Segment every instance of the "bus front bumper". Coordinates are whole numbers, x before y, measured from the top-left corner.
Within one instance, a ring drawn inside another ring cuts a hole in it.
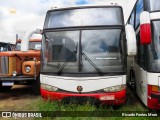
[[[86,101],[88,97],[91,100],[98,101],[103,104],[114,105],[120,105],[125,103],[126,101],[126,90],[118,91],[120,92],[108,93],[84,93],[86,94],[82,93],[81,94],[79,93],[60,92],[54,92],[45,90],[41,88],[41,94],[44,99],[56,100],[59,101],[68,100],[72,100],[73,98],[77,100],[82,100],[83,102],[85,98]]]

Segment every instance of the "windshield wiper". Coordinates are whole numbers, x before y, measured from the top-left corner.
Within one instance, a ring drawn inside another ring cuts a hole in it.
[[[62,71],[68,62],[69,62],[73,55],[75,55],[76,57],[77,51],[78,42],[76,46],[76,51],[72,51],[69,56],[68,56],[66,60],[60,68],[57,73],[57,75],[59,75],[63,72]]]
[[[104,76],[105,75],[101,70],[101,69],[96,66],[92,61],[91,59],[87,57],[85,53],[81,53],[83,57],[84,55],[85,59],[87,59],[88,62],[96,69],[99,74],[99,75]]]

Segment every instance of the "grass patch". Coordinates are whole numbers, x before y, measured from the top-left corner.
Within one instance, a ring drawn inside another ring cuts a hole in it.
[[[76,104],[74,103],[66,104],[62,102],[54,101],[49,101],[39,100],[37,104],[39,112],[40,111],[95,111],[97,109],[96,106],[89,104]]]
[[[37,107],[38,111],[148,111],[148,109],[140,103],[138,103],[133,106],[134,105],[129,105],[128,103],[124,105],[120,106],[113,106],[101,105],[97,106],[93,104],[87,103],[81,104],[71,103],[67,104],[62,102],[54,101],[45,101],[41,99],[37,102]]]
[[[140,103],[134,106],[128,105],[127,104],[122,106],[118,108],[114,108],[113,106],[106,106],[104,105],[96,106],[92,104],[87,103],[83,104],[79,104],[71,103],[67,104],[62,102],[54,101],[45,101],[41,99],[39,99],[35,105],[37,106],[37,110],[40,111],[51,111],[55,112],[60,111],[68,112],[69,111],[71,112],[78,111],[82,112],[82,110],[84,114],[91,111],[96,112],[100,112],[104,113],[110,111],[111,111],[111,114],[118,111],[118,112],[125,111],[148,111],[148,109],[146,108]],[[42,119],[46,120],[50,120],[52,119],[59,120],[96,120],[104,120],[108,119],[113,120],[141,120],[141,119],[145,120],[160,119],[160,118],[142,117],[116,117],[115,113],[113,116],[114,117],[95,117],[89,116],[83,117],[61,117],[51,118],[47,117]]]
[[[47,120],[52,120],[50,119],[60,120],[96,120],[104,120],[108,119],[113,120],[143,120],[151,120],[153,119],[160,120],[160,118],[156,117],[116,117],[116,113],[118,113],[118,114],[126,111],[141,111],[143,112],[148,111],[148,108],[143,105],[140,101],[141,100],[137,100],[133,94],[132,94],[129,89],[127,93],[128,99],[125,105],[119,106],[121,107],[116,108],[113,106],[101,105],[97,106],[88,102],[81,104],[73,103],[75,102],[67,103],[67,104],[62,102],[54,101],[49,101],[44,100],[41,98],[33,105],[36,106],[37,111],[49,111],[56,112],[58,111],[63,112],[67,114],[67,112],[83,112],[83,114],[87,114],[88,114],[88,112],[94,113],[98,112],[99,113],[108,113],[112,112],[111,113],[110,115],[113,117],[102,117],[101,114],[98,118],[98,116],[94,117],[91,115],[89,115],[89,117],[86,115],[86,117],[76,117],[75,118],[73,114],[72,116],[74,117],[58,117],[53,118],[47,117],[42,119]],[[38,118],[37,120],[39,120]]]

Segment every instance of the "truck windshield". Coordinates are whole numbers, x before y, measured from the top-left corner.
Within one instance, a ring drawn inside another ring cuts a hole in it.
[[[153,21],[152,24],[152,41],[151,45],[147,46],[149,47],[149,70],[155,72],[160,72],[160,20],[158,21]]]
[[[101,72],[105,73],[116,72],[123,72],[125,71],[124,64],[124,43],[123,38],[124,34],[124,30],[119,28],[114,28],[110,29],[104,28],[106,29],[94,29],[86,30],[66,31],[62,31],[54,32],[50,31],[44,33],[46,38],[44,43],[43,58],[43,62],[42,71],[44,72],[48,72],[57,73],[62,67],[67,60],[67,63],[63,69],[63,73],[97,73],[97,67]],[[96,69],[95,67],[92,63],[96,64]],[[87,56],[88,58],[84,57]]]
[[[32,50],[41,50],[41,42],[29,42],[29,48],[27,49]],[[21,50],[21,43],[20,42],[16,44],[16,50]]]
[[[160,11],[160,4],[158,4],[159,2],[159,0],[144,0],[144,9],[148,11]]]
[[[122,14],[122,8],[117,6],[118,7],[111,7],[89,8],[73,9],[57,10],[51,11],[47,13],[46,19],[44,27],[44,29],[51,28],[62,28],[69,27],[86,26],[93,26],[97,25],[101,26],[108,25],[122,25],[124,24]]]

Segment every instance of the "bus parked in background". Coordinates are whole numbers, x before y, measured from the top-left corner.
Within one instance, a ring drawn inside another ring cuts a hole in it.
[[[126,99],[126,85],[127,55],[136,55],[136,42],[135,33],[133,28],[130,24],[125,27],[123,12],[122,7],[115,5],[106,5],[104,6],[84,6],[64,8],[58,8],[51,10],[47,11],[46,19],[44,25],[42,41],[42,47],[41,70],[40,78],[41,84],[41,94],[43,98],[54,100],[70,100],[74,99],[78,100],[81,99],[85,100],[89,99],[94,101],[98,101],[102,103],[116,105],[120,105],[125,103]]]
[[[129,80],[128,82],[131,87],[134,90],[141,100],[148,108],[153,109],[160,109],[160,7],[159,0],[138,0],[133,11],[129,20],[128,23],[133,25],[136,32],[137,45],[137,49],[138,53],[135,57],[129,58],[128,63],[130,64],[129,67],[130,71],[129,76]]]

